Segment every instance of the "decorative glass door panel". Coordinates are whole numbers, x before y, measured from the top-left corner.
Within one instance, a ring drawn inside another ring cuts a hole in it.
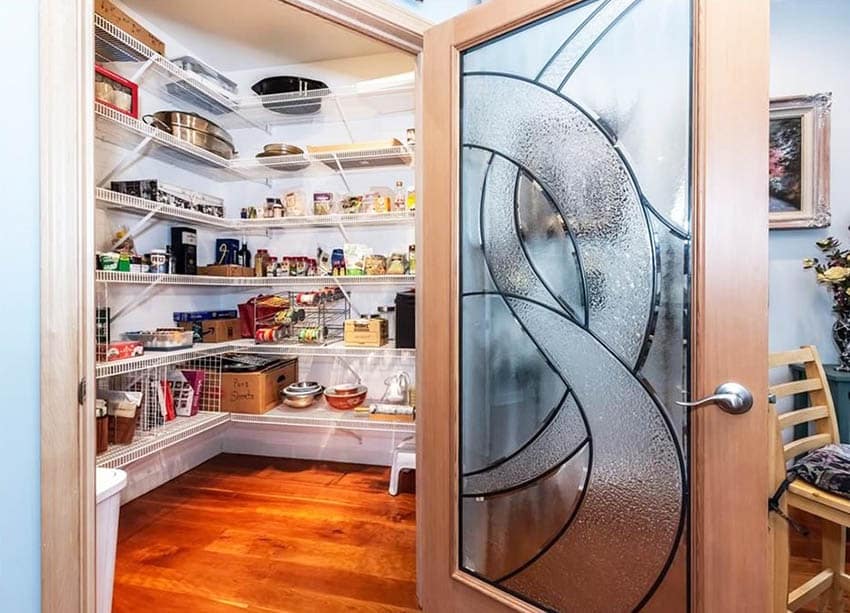
[[[582,2],[461,54],[460,371],[459,561],[461,569],[541,608],[559,611],[684,611],[688,609],[687,458],[687,414],[674,403],[687,397],[689,379],[691,75],[691,8],[688,0],[595,0]]]

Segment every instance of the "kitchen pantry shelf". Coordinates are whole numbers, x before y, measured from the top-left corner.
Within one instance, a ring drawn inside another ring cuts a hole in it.
[[[149,433],[137,433],[134,441],[127,445],[111,445],[108,450],[96,457],[96,466],[107,468],[120,468],[200,434],[225,425],[230,422],[230,413],[208,412],[202,412],[190,417],[180,417]]]
[[[95,49],[96,61],[137,84],[143,89],[149,91],[174,108],[197,113],[228,129],[258,128],[269,131],[272,126],[285,125],[333,123],[377,118],[386,115],[415,111],[415,88],[412,83],[390,79],[359,83],[327,90],[312,90],[307,98],[300,92],[259,96],[252,93],[244,96],[236,96],[175,64],[100,16],[95,14]],[[305,104],[314,105],[319,99],[322,103],[321,110],[315,113],[297,114],[298,107]],[[270,110],[267,106],[284,105],[293,112],[283,113]]]
[[[318,428],[338,428],[355,431],[369,431],[390,432],[402,434],[415,434],[415,423],[412,418],[405,416],[375,415],[359,415],[351,411],[340,411],[329,408],[321,401],[317,406],[304,409],[294,409],[281,405],[263,414],[251,414],[231,413],[230,418],[233,423],[261,424]]]
[[[219,355],[237,350],[243,345],[245,341],[238,340],[219,343],[199,343],[190,348],[170,351],[149,351],[141,356],[120,360],[97,362],[96,367],[96,378],[103,378],[183,363],[189,361],[211,356]]]
[[[415,212],[405,212],[313,215],[265,219],[244,219],[222,218],[191,210],[164,204],[116,192],[103,188],[96,188],[95,197],[98,205],[104,208],[123,211],[143,216],[151,214],[153,218],[190,223],[204,227],[232,230],[243,234],[262,233],[272,230],[281,230],[293,228],[307,228],[349,226],[379,226],[411,223],[415,221]]]
[[[174,365],[206,357],[236,352],[287,357],[328,357],[332,358],[414,360],[417,350],[396,348],[391,345],[376,348],[358,347],[348,347],[340,342],[323,345],[293,344],[258,344],[249,338],[219,343],[197,343],[191,348],[172,351],[149,351],[142,356],[121,360],[98,362],[96,366],[96,378],[100,379],[113,376],[143,371],[160,367]]]
[[[225,128],[230,129],[260,127],[237,111],[239,104],[236,97],[168,60],[143,43],[96,14],[94,18],[95,32],[95,56],[96,62],[136,83],[174,108],[194,112],[206,117]]]
[[[263,343],[257,344],[250,340],[244,340],[243,349],[253,354],[286,356],[287,357],[337,357],[351,359],[373,359],[414,360],[416,356],[416,349],[396,348],[391,344],[375,348],[345,346],[342,342],[338,341],[324,345]]]
[[[201,412],[191,417],[179,417],[154,431],[137,433],[133,442],[126,445],[113,444],[103,453],[96,457],[96,466],[107,468],[121,468],[165,449],[215,429],[225,429],[229,423],[253,424],[279,426],[333,429],[337,428],[357,432],[385,432],[411,436],[415,434],[415,423],[412,419],[393,416],[370,416],[355,417],[352,411],[336,411],[321,405],[314,408],[295,410],[282,406],[260,415],[219,412]]]
[[[259,182],[313,176],[318,177],[356,172],[371,171],[377,168],[394,167],[410,167],[414,159],[413,150],[405,145],[373,149],[305,154],[260,158],[249,156],[230,160],[179,139],[171,134],[97,102],[95,106],[96,126],[96,135],[98,139],[141,154],[146,154],[194,173],[218,181],[254,181]]]
[[[117,283],[130,284],[234,287],[251,287],[264,288],[268,287],[291,288],[316,288],[338,284],[344,286],[394,286],[415,284],[415,275],[392,275],[330,276],[266,277],[229,277],[194,275],[141,273],[97,270],[96,281],[100,283]]]

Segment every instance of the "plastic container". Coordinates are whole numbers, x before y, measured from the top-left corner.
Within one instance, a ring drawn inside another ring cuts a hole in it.
[[[96,584],[96,613],[111,613],[114,576],[121,492],[126,487],[127,473],[118,469],[96,468],[96,563],[97,567]]]

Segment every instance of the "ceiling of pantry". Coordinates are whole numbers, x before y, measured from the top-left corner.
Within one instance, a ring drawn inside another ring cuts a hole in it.
[[[152,0],[124,0],[123,4],[134,14],[141,14],[142,20],[178,39],[191,52],[220,70],[229,71],[321,61],[356,56],[371,55],[392,51],[387,46],[318,18],[277,0]]]

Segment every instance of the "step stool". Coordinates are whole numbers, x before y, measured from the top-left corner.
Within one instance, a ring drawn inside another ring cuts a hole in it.
[[[399,475],[402,470],[415,470],[416,463],[415,440],[409,440],[401,443],[393,452],[389,488],[389,494],[395,497],[398,493],[398,485]]]

